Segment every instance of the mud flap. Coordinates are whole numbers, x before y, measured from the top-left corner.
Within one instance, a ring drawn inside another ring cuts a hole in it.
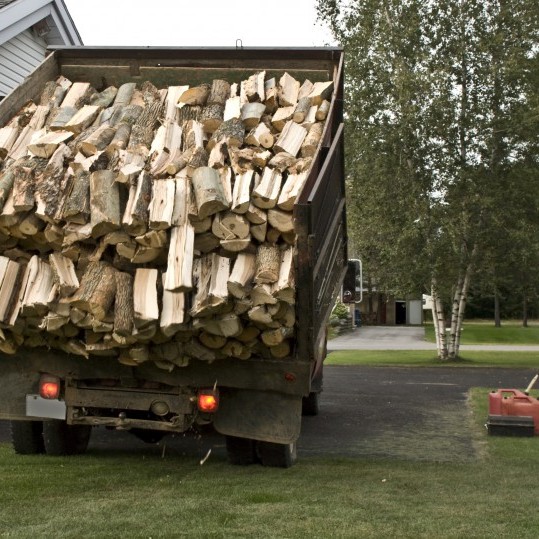
[[[301,396],[288,395],[277,393],[246,390],[232,390],[221,391],[219,410],[216,414],[214,424],[216,431],[226,435],[284,444],[294,443],[300,435],[302,400]]]

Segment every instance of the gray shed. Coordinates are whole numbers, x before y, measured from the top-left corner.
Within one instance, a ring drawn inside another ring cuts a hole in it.
[[[65,5],[63,0],[0,0],[0,100],[18,86],[31,71],[45,59],[47,47],[53,45],[83,45],[82,41]]]

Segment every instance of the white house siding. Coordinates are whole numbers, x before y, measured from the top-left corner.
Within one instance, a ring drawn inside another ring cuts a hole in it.
[[[26,30],[0,46],[0,97],[5,96],[23,81],[26,76],[34,70],[36,66],[44,60],[46,53],[46,44],[44,40],[34,35],[31,30]]]

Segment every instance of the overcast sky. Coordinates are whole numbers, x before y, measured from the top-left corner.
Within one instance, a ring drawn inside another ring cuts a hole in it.
[[[241,39],[244,47],[267,46],[315,46],[334,45],[329,34],[316,20],[315,0],[271,0],[267,2],[249,2],[234,0],[202,0],[198,1],[172,0],[93,0],[89,2],[78,0],[64,0],[85,45],[136,46],[235,46],[237,39]]]

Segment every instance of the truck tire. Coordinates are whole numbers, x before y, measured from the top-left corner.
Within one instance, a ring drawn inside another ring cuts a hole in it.
[[[289,444],[281,444],[269,442],[257,442],[257,454],[263,466],[287,468],[291,467],[297,461],[297,447],[296,442]]]
[[[253,464],[257,462],[256,446],[254,440],[232,436],[226,436],[226,448],[229,462],[234,465],[240,465],[244,466]]]
[[[302,402],[302,416],[317,416],[320,411],[320,392],[311,392],[307,397],[303,397]]]
[[[17,454],[25,455],[36,454],[41,454],[45,452],[45,449],[43,437],[43,421],[11,421],[11,436],[13,448]]]
[[[60,456],[80,454],[84,453],[87,449],[91,433],[91,426],[83,425],[68,425],[65,421],[57,420],[48,420],[43,423],[43,436],[46,455],[56,456]]]

